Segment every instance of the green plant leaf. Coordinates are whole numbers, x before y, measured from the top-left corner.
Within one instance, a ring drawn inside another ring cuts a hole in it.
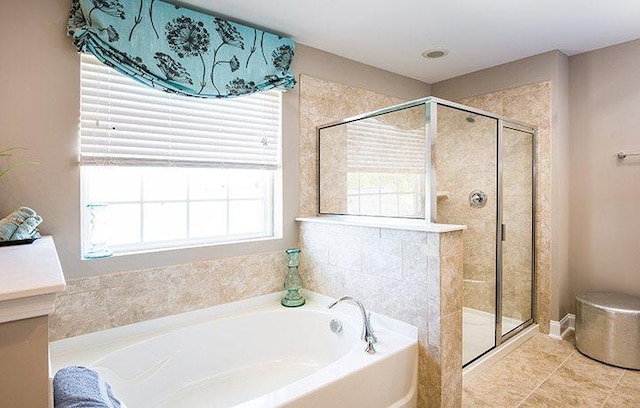
[[[19,167],[30,165],[39,165],[39,163],[34,161],[27,161],[12,165],[4,170],[0,169],[0,180],[6,176],[14,170]],[[22,147],[11,147],[1,150],[0,151],[0,157],[11,157],[13,151],[20,150],[29,150]]]
[[[1,150],[0,151],[0,156],[8,157],[12,155],[10,152],[17,150],[27,150],[26,148],[22,147],[12,147]]]

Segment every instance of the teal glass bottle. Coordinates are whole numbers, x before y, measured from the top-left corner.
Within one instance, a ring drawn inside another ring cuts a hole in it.
[[[281,305],[288,307],[297,307],[305,304],[305,299],[300,292],[303,286],[303,282],[298,270],[299,264],[299,257],[301,250],[298,248],[290,248],[285,251],[289,258],[288,263],[288,270],[284,282],[284,287],[287,291],[286,295],[281,301]]]

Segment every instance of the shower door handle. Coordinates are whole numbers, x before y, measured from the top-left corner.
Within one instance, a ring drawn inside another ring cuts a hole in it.
[[[506,224],[501,224],[501,241],[505,241],[506,239]]]

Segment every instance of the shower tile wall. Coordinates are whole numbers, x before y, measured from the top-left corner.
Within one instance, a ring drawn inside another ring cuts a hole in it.
[[[551,196],[550,123],[551,86],[549,82],[541,82],[465,99],[458,102],[537,127],[536,166],[537,173],[536,188],[536,319],[542,331],[547,332],[549,328],[551,296],[551,204],[549,200]],[[300,197],[299,214],[304,217],[317,215],[318,196],[316,187],[317,173],[315,126],[403,102],[401,100],[372,92],[301,75],[300,86]],[[471,272],[465,270],[467,281],[465,288],[465,298],[479,297],[472,305],[485,311],[493,301],[487,294],[491,292],[489,280],[471,279]],[[519,299],[520,304],[505,304],[505,310],[512,310],[511,315],[515,317],[528,307],[529,297],[516,294],[528,285],[527,278],[523,278],[518,285],[507,284],[505,298]],[[466,264],[484,265],[475,274],[482,277],[482,271],[488,270],[486,265],[492,261],[480,259],[483,248],[468,247],[472,244],[468,233],[474,228],[470,228],[465,234],[465,244],[470,257],[476,257],[475,262],[467,259]],[[478,219],[479,231],[490,231],[493,227],[494,213],[490,221]]]
[[[316,127],[331,122],[404,102],[403,100],[369,91],[315,78],[307,75],[301,74],[300,79],[300,121],[299,125],[300,133],[299,160],[299,216],[316,216],[318,212],[317,165],[317,152]],[[337,203],[336,208],[341,204]]]
[[[69,280],[65,292],[56,297],[55,312],[49,319],[49,336],[51,341],[147,320],[241,300],[281,290],[286,267],[287,258],[283,251],[278,251],[167,267],[126,272]]]
[[[536,181],[536,267],[535,271],[536,281],[536,320],[540,326],[540,330],[547,333],[549,328],[551,297],[551,181],[551,82],[545,81],[473,97],[457,101],[462,104],[498,114],[513,120],[529,124],[537,128],[536,163],[537,176]],[[516,294],[528,285],[525,277],[520,285],[512,284],[506,288],[509,298],[520,299],[520,304],[514,304],[507,306],[516,313],[528,307],[529,297]],[[465,240],[465,245],[471,244]]]
[[[323,213],[343,214],[347,213],[348,204],[347,197],[348,184],[347,175],[347,149],[348,139],[347,128],[343,126],[339,126],[326,129],[322,132],[324,137],[320,139],[320,149],[326,157],[331,157],[331,166],[324,166],[320,168],[320,179],[323,183],[322,194],[319,194],[320,206]]]
[[[437,190],[447,192],[437,200],[437,222],[448,224],[464,224],[468,227],[464,235],[465,254],[464,261],[464,306],[490,313],[495,313],[495,275],[496,199],[497,195],[496,184],[497,155],[496,150],[496,120],[476,115],[473,123],[466,120],[472,117],[460,110],[438,106],[436,153]],[[476,189],[482,190],[487,196],[487,204],[481,208],[472,208],[469,203],[469,194]]]
[[[503,133],[503,223],[507,226],[506,239],[503,243],[503,274],[502,285],[503,297],[502,312],[503,316],[520,321],[525,321],[531,317],[531,272],[532,244],[531,240],[532,232],[532,173],[531,169],[532,157],[532,145],[527,137],[523,137],[523,133],[510,129],[505,129]]]
[[[403,207],[394,201],[367,202],[355,195],[349,196],[349,188],[355,190],[377,187],[377,184],[363,185],[362,179],[358,180],[358,174],[377,175],[381,176],[381,189],[387,192],[399,190],[401,184],[404,193],[410,192],[424,197],[426,117],[424,104],[344,124],[323,128],[319,139],[321,156],[320,177],[320,212],[324,214],[353,214],[397,216],[403,214],[414,216],[424,216],[423,206],[414,206],[413,196],[409,205],[405,202]],[[371,140],[374,131],[378,144],[387,144],[391,147],[383,150],[373,147]],[[398,146],[405,148],[399,159]],[[349,177],[354,176],[350,184]],[[402,183],[414,183],[408,186]]]
[[[436,153],[436,169],[438,190],[445,190],[448,194],[438,200],[437,221],[443,223],[468,225],[465,235],[464,288],[464,306],[489,313],[495,313],[496,246],[497,162],[497,121],[477,115],[470,115],[460,110],[438,106],[438,131]],[[503,135],[503,221],[507,226],[507,239],[503,244],[503,316],[521,321],[527,320],[531,315],[530,289],[531,285],[531,178],[531,141],[520,136],[517,131],[506,129]],[[481,208],[472,208],[469,203],[469,194],[478,188],[487,194],[487,205]]]

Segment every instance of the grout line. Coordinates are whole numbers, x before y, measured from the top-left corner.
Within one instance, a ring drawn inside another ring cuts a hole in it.
[[[609,394],[603,403],[602,406],[603,407],[605,406],[609,399],[613,394],[613,393],[617,388],[620,383],[620,382],[626,373],[627,372],[623,372]]]
[[[613,393],[613,392],[617,387],[625,373],[623,372],[621,376],[618,379],[614,387],[611,388],[601,407],[604,407],[609,399]],[[576,348],[570,355],[567,359],[565,359],[561,365],[565,365],[564,364],[572,355],[577,354],[582,355]],[[600,364],[607,365],[603,363],[602,363]]]
[[[535,391],[535,387],[534,390],[529,393],[520,403],[518,403],[517,407],[521,407],[534,393]]]
[[[570,354],[564,359],[560,365],[561,366],[565,364],[569,358],[570,358],[575,354],[580,353],[576,350],[572,350]]]
[[[562,359],[562,361],[557,367],[553,369],[553,371],[538,383],[533,389],[517,406],[519,407],[527,401],[540,387],[546,381],[572,356],[575,351],[574,349],[563,361]],[[563,401],[558,401],[550,397],[546,397],[544,398],[548,398],[557,402],[561,403]]]
[[[560,363],[558,365],[553,371],[534,387],[534,389],[518,404],[518,408],[520,406],[538,390],[542,384],[554,374],[575,352],[575,350],[574,350]],[[553,400],[559,403],[562,403],[562,401],[558,401],[550,397],[545,396],[545,398],[548,398]]]

